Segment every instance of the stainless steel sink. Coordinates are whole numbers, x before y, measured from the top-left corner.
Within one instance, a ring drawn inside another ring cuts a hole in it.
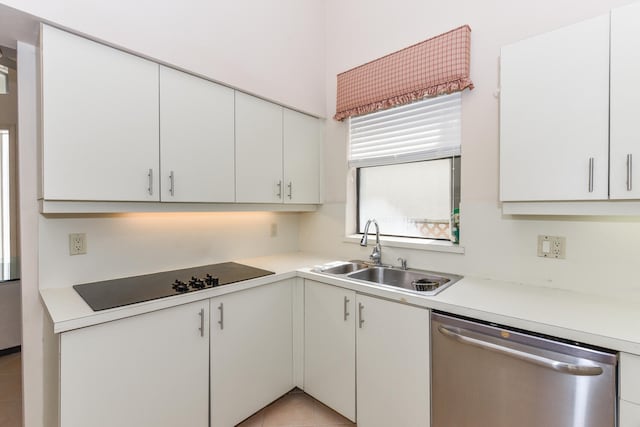
[[[325,274],[342,276],[347,278],[364,282],[384,285],[394,287],[424,295],[434,295],[451,285],[462,278],[463,276],[410,269],[406,270],[389,266],[378,266],[369,264],[362,261],[350,261],[342,263],[328,265],[324,267],[314,269],[316,272]]]
[[[370,266],[360,261],[350,261],[341,264],[324,268],[317,269],[316,271],[321,273],[342,275],[354,272],[360,270],[365,269]]]
[[[372,267],[368,269],[347,274],[348,278],[376,283],[400,288],[424,294],[433,295],[459,280],[461,276],[439,273],[426,272],[417,270],[406,270],[390,267]]]

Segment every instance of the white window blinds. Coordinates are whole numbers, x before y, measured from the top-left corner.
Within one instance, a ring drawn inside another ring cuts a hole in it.
[[[350,146],[349,165],[353,167],[376,166],[454,156],[460,154],[461,128],[461,93],[456,93],[428,98],[398,107],[350,118]]]

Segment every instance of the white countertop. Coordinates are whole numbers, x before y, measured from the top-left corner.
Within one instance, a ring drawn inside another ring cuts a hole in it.
[[[395,288],[357,282],[340,277],[311,272],[312,267],[332,260],[310,254],[293,253],[264,257],[235,260],[234,261],[273,271],[275,275],[268,276],[206,290],[174,296],[112,309],[94,312],[75,291],[72,287],[55,289],[41,289],[40,294],[54,325],[54,332],[58,333],[221,295],[297,276],[351,289],[358,292],[500,324],[629,353],[640,354],[640,305],[616,299],[555,289],[469,277],[464,278],[432,298],[402,291]]]

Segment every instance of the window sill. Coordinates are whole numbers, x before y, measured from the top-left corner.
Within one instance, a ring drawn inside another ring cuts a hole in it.
[[[428,239],[415,239],[398,237],[380,236],[382,246],[424,250],[429,251],[463,254],[465,253],[465,247],[447,241]],[[350,243],[355,243],[359,244],[363,234],[352,234],[344,237],[343,242]],[[370,242],[374,241],[374,237],[370,235]]]

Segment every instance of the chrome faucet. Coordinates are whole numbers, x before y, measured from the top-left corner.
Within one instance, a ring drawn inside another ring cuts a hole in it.
[[[368,234],[370,225],[372,222],[375,226],[376,232],[376,243],[372,253],[369,257],[376,265],[381,265],[381,248],[379,236],[380,236],[379,231],[379,227],[377,221],[374,219],[369,219],[366,224],[364,229],[364,233],[360,243],[361,246],[366,247],[368,242]]]

